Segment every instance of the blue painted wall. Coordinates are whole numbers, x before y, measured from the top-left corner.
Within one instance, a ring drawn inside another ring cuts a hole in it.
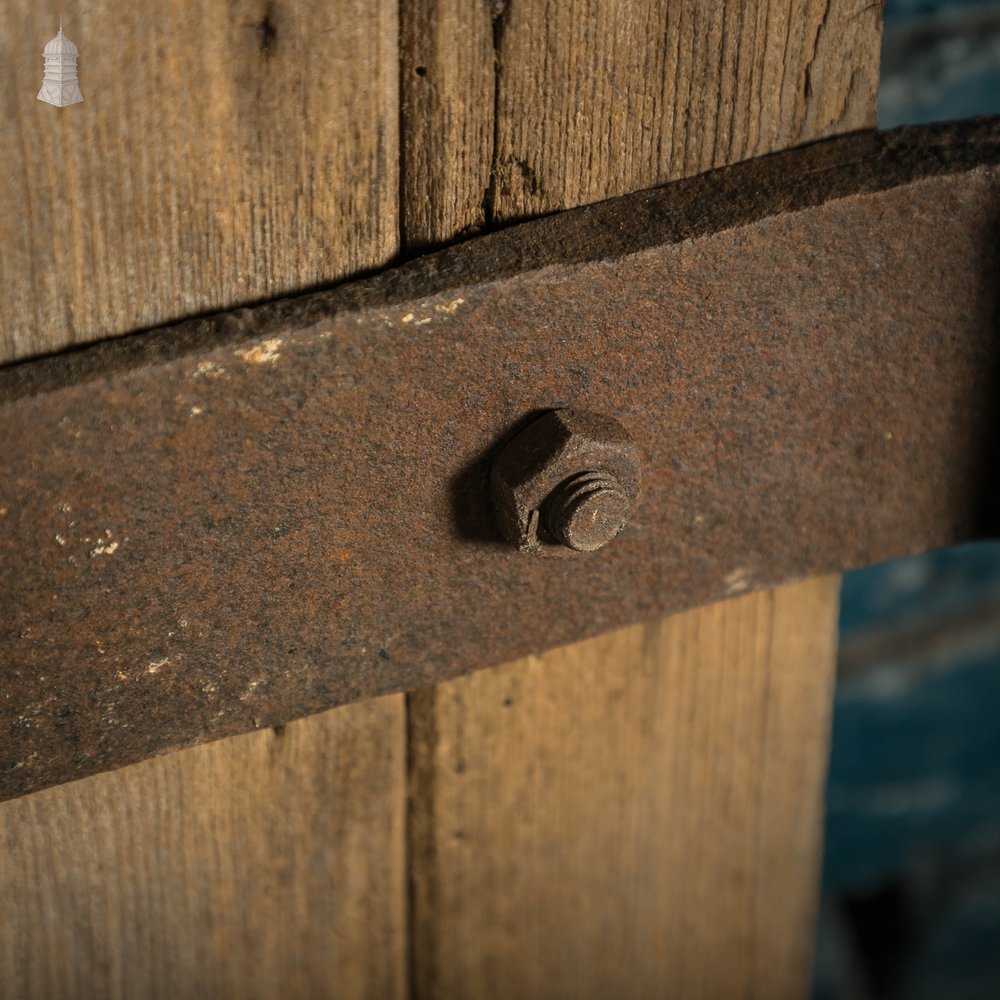
[[[845,575],[842,593],[840,674],[836,693],[828,789],[823,891],[814,994],[817,1000],[882,997],[905,1000],[1000,1000],[1000,544],[983,544],[886,564]],[[1000,1],[887,0],[879,115],[880,127],[1000,112]]]

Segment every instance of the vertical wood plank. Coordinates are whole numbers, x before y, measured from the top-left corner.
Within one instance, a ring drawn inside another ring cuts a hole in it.
[[[411,695],[411,834],[415,913],[416,995],[439,997],[793,997],[802,995],[809,965],[832,677],[839,578],[832,577],[748,596],[615,633]]]
[[[498,59],[495,171],[495,216],[503,221],[569,207],[644,188],[824,136],[874,125],[882,6],[861,0],[759,0],[755,2],[699,0],[531,0],[509,3],[497,29]]]
[[[24,357],[326,282],[383,264],[398,250],[398,16],[396,0],[139,0],[125,4],[101,0],[68,0],[60,5],[4,0],[0,53],[0,310],[0,357]],[[42,77],[41,47],[56,32],[60,12],[77,48],[84,103],[60,110],[35,99]]]
[[[741,599],[452,682],[410,697],[412,949],[416,997],[795,996],[804,992],[811,947],[835,640],[837,581],[830,579]],[[435,186],[404,186],[404,214],[419,222],[407,233],[418,239],[444,239],[477,223],[504,222],[631,191],[812,139],[874,124],[882,8],[859,0],[742,3],[699,0],[525,0],[492,5],[494,104],[459,102],[465,131],[484,136],[493,122],[492,165],[481,216],[456,207],[475,204],[477,176],[447,147],[436,147]],[[449,104],[441,89],[472,93],[481,72],[465,58],[465,79],[434,78],[431,60],[422,57],[421,85],[439,88],[430,115]],[[436,124],[412,128],[404,114],[404,162],[430,162]],[[429,22],[448,4],[422,0],[411,9],[412,23]],[[468,37],[482,37],[482,10],[467,10]]]
[[[125,5],[101,0],[63,3],[67,34],[79,45],[84,104],[61,110],[37,102],[42,44],[56,31],[58,10],[25,0],[0,0],[0,167],[0,363],[214,308],[222,308],[377,267],[398,251],[398,13],[395,0],[229,0],[149,0]],[[406,992],[405,708],[402,696],[356,705],[286,726],[196,748],[0,805],[0,997],[402,997]]]
[[[407,250],[443,243],[482,228],[487,221],[494,129],[495,82],[492,20],[487,2],[469,3],[464,0],[425,0],[401,4],[401,78],[403,147],[402,211],[404,240]]]
[[[288,725],[205,745],[4,803],[0,808],[0,990],[4,998],[148,998],[403,997],[406,993],[405,820],[405,717],[402,697],[369,701]]]

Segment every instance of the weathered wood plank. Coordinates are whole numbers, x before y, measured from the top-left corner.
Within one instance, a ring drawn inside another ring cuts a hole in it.
[[[368,701],[273,730],[266,730],[170,755],[2,804],[0,823],[0,993],[6,998],[148,998],[401,997],[406,995],[405,818],[405,719],[401,697]]]
[[[0,58],[0,162],[5,180],[0,196],[0,362],[25,357],[216,307],[226,307],[380,266],[398,250],[398,17],[395,0],[297,0],[293,3],[189,1],[65,4],[66,33],[79,45],[83,104],[60,110],[34,100],[41,78],[41,47],[57,28],[52,10],[25,0],[4,0]],[[7,997],[401,997],[406,993],[405,714],[402,696],[365,703],[271,730],[208,745],[0,805],[0,995]]]
[[[401,4],[401,79],[403,148],[402,211],[404,240],[408,251],[447,242],[459,235],[478,231],[486,224],[493,144],[495,82],[492,22],[489,3],[458,0],[422,0]]]
[[[556,210],[643,188],[825,136],[874,125],[882,8],[865,0],[810,0],[792,5],[780,0],[712,2],[708,0],[576,0],[566,3],[510,3],[497,27],[498,82],[493,213],[499,221]]]
[[[398,248],[398,18],[396,0],[297,0],[283,4],[251,0],[144,0],[130,4],[68,2],[58,9],[28,0],[4,0],[0,57],[0,161],[4,182],[0,188],[0,360],[28,356],[338,279],[385,263]],[[83,103],[59,110],[35,99],[42,77],[41,47],[56,32],[60,9],[68,36],[78,45]]]
[[[811,946],[835,639],[837,583],[833,578],[740,599],[466,678],[410,697],[412,946],[416,996],[794,996],[803,992]],[[697,0],[577,0],[494,4],[495,101],[461,105],[465,134],[494,133],[493,166],[480,217],[487,225],[594,201],[824,136],[874,124],[881,9],[860,0],[715,4]],[[448,146],[438,147],[430,206],[410,207],[418,189],[405,187],[408,218],[434,219],[412,235],[442,240],[480,221],[473,206],[479,179]],[[408,128],[404,116],[404,149],[423,146],[441,125]],[[481,68],[465,60],[465,78],[449,83],[459,94],[473,93]],[[423,0],[409,16],[430,21],[443,5]],[[421,59],[423,86],[437,86],[430,59]],[[481,37],[482,13],[463,14]],[[466,37],[452,12],[451,36]]]
[[[839,578],[831,577],[740,598],[616,633],[445,684],[410,697],[411,829],[416,995],[426,997],[801,997],[809,969],[819,853]]]

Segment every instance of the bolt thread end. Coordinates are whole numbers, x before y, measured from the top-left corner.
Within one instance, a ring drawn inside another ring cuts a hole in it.
[[[628,516],[630,503],[626,492],[619,481],[609,473],[596,470],[586,470],[567,479],[554,490],[545,504],[543,516],[546,529],[557,542],[579,551],[593,551],[603,546],[621,530]]]

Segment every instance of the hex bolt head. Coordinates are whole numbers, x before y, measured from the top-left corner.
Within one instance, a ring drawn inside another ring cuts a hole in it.
[[[566,409],[551,411],[528,425],[506,445],[494,462],[491,473],[492,495],[499,523],[506,538],[523,551],[562,546],[582,553],[598,550],[622,531],[638,500],[640,475],[638,451],[624,427],[611,417],[588,411]]]

